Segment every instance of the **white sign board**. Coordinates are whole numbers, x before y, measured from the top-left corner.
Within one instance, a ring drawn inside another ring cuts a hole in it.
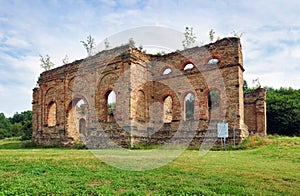
[[[218,136],[220,138],[224,138],[228,137],[228,123],[219,123],[217,124]]]

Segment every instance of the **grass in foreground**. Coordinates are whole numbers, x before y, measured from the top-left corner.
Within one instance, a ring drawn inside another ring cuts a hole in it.
[[[143,195],[147,194],[162,195],[284,195],[300,195],[300,137],[274,137],[268,139],[258,148],[248,150],[230,151],[212,151],[200,158],[198,150],[188,150],[171,163],[157,169],[138,172],[121,170],[110,166],[102,162],[87,150],[80,150],[56,148],[44,149],[21,149],[22,142],[8,141],[0,142],[0,195],[113,195],[117,194],[130,195]]]

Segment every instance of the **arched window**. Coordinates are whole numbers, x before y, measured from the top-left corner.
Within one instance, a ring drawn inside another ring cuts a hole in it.
[[[49,103],[48,110],[48,114],[47,123],[49,127],[55,126],[56,124],[56,103],[52,101],[52,102]]]
[[[211,109],[218,107],[219,107],[220,101],[220,94],[218,90],[216,89],[212,89],[214,90],[210,90],[208,94],[208,108]]]
[[[171,73],[172,71],[169,67],[165,69],[164,70],[162,74],[164,75],[167,75]]]
[[[184,71],[190,70],[194,68],[194,65],[190,63],[186,64],[184,67]]]
[[[74,98],[70,103],[68,107],[67,116],[67,130],[69,134],[73,137],[75,141],[79,141],[80,139],[80,134],[86,135],[86,130],[87,124],[86,126],[86,121],[88,114],[88,105],[85,100],[86,99],[78,98]]]
[[[188,93],[185,97],[184,102],[185,102],[184,106],[185,120],[194,120],[194,108],[195,98],[194,94],[190,93]]]
[[[216,64],[220,61],[216,58],[211,58],[208,62],[207,64],[209,65]]]
[[[167,96],[164,100],[163,107],[164,119],[164,123],[170,123],[172,120],[172,100],[171,96]]]
[[[85,100],[81,99],[76,103],[76,111],[77,115],[85,115],[87,112],[87,104],[83,101]]]
[[[83,118],[82,117],[79,121],[79,133],[85,135],[86,135],[86,120]]]
[[[114,120],[114,116],[116,108],[116,93],[112,90],[107,93],[106,104],[107,102],[107,122],[113,122]]]

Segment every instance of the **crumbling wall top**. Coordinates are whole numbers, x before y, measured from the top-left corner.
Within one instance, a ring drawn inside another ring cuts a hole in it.
[[[182,61],[193,61],[199,64],[205,65],[210,59],[215,58],[219,60],[218,66],[220,67],[230,65],[239,65],[243,70],[243,64],[241,48],[240,39],[235,37],[230,37],[228,38],[224,38],[217,41],[200,47],[198,46],[179,51],[172,52],[164,55],[160,55],[148,54],[128,44],[113,48],[114,49],[104,50],[94,55],[81,60],[77,60],[73,62],[41,73],[38,82],[40,84],[53,80],[61,78],[66,76],[66,74],[76,72],[79,68],[99,66],[106,66],[111,63],[115,63],[115,61],[130,61],[145,62],[149,61],[158,62],[170,62],[174,59],[178,59],[178,56],[182,56],[182,59],[186,58],[187,59]]]

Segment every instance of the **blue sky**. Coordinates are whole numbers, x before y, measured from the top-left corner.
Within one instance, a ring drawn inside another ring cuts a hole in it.
[[[39,75],[43,71],[40,67],[39,55],[49,55],[56,66],[62,65],[62,60],[67,53],[70,62],[86,57],[86,53],[80,42],[90,34],[95,38],[96,43],[100,43],[107,37],[119,32],[133,28],[145,26],[153,26],[166,27],[182,32],[187,25],[193,27],[198,43],[209,43],[208,33],[212,28],[216,32],[215,37],[231,36],[232,31],[243,32],[242,41],[245,71],[244,76],[250,85],[253,79],[258,78],[262,86],[287,87],[300,88],[300,28],[299,15],[300,1],[296,0],[281,1],[273,0],[242,1],[228,0],[221,1],[213,0],[200,0],[196,1],[184,0],[151,0],[147,1],[131,0],[116,1],[112,0],[71,1],[55,0],[51,1],[43,0],[21,0],[17,1],[9,0],[0,0],[0,112],[4,112],[6,116],[10,116],[17,112],[31,109],[31,102],[32,90],[35,86]]]

